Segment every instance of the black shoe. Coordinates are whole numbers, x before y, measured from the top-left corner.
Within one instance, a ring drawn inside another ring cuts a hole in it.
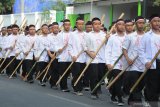
[[[91,89],[88,87],[84,87],[85,92],[86,91],[89,91]]]
[[[56,90],[58,90],[58,86],[54,85],[51,85],[50,87]]]
[[[122,97],[118,97],[118,104],[116,105],[120,106],[124,106],[124,101],[123,103]]]
[[[99,98],[98,95],[92,94],[91,97],[91,99],[96,100]]]
[[[120,106],[124,106],[124,102],[122,101],[118,101],[118,104],[116,105]]]
[[[62,89],[62,92],[70,92],[70,90],[68,89]]]
[[[111,97],[111,101],[113,104],[117,104],[118,102],[118,101],[115,97]]]
[[[39,84],[44,87],[45,86],[47,85],[45,83],[40,81]]]
[[[28,80],[28,82],[32,84],[33,82],[34,84],[34,80]]]

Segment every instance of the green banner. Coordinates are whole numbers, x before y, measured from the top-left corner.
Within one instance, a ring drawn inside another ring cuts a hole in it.
[[[141,16],[142,10],[141,1],[139,0],[138,3],[138,16]]]
[[[64,20],[64,11],[56,11],[56,22],[62,22],[60,21]]]
[[[76,19],[80,16],[76,14],[69,14],[68,16],[68,20],[69,19],[71,23],[71,26],[73,29],[76,23]]]

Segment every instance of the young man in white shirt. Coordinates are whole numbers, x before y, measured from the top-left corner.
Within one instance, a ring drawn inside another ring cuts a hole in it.
[[[58,36],[58,50],[59,56],[58,54],[59,69],[59,74],[62,75],[63,75],[63,74],[71,62],[71,56],[69,54],[68,47],[69,49],[68,44],[68,42],[71,34],[70,27],[71,27],[70,20],[66,19],[63,21],[63,24],[64,30],[59,33]],[[70,73],[69,71],[62,79],[60,83],[60,89],[64,92],[69,92],[70,90],[68,88],[67,83],[67,79]]]
[[[151,27],[151,31],[147,32],[143,37],[141,42],[139,52],[139,56],[141,60],[147,69],[150,69],[147,72],[145,79],[146,79],[145,90],[145,98],[149,103],[151,106],[152,107],[158,107],[159,96],[160,90],[159,92],[160,88],[159,82],[160,80],[160,62],[160,55],[155,59],[157,60],[152,63],[154,64],[151,64],[151,61],[155,55],[160,49],[160,33],[159,29],[160,25],[160,16],[155,14],[156,15],[152,15],[149,20],[150,22]]]
[[[49,59],[52,60],[50,59],[55,58],[53,62],[52,62],[49,70],[49,74],[51,77],[50,81],[49,82],[51,86],[51,88],[57,89],[56,82],[57,82],[59,78],[59,74],[58,69],[59,69],[58,64],[58,59],[56,55],[58,54],[58,47],[57,49],[58,45],[58,40],[59,26],[57,22],[53,22],[52,25],[52,33],[50,33],[48,37],[50,42],[49,50],[48,51]]]
[[[47,51],[49,50],[49,44],[48,35],[49,31],[48,26],[47,24],[43,24],[41,28],[42,32],[42,35],[38,36],[35,41],[34,46],[34,50],[35,60],[38,61],[36,67],[36,72],[39,73],[37,72],[41,73],[42,71],[43,70],[44,70],[48,63],[49,59]],[[37,79],[39,79],[39,83],[41,86],[45,86],[45,84],[46,80],[42,81],[42,80],[44,76],[45,72]]]
[[[8,62],[9,62],[15,57],[16,53],[15,54],[16,50],[15,47],[17,39],[18,39],[19,33],[18,35],[19,27],[19,26],[15,24],[13,25],[12,26],[12,34],[9,35],[7,40],[6,49],[5,47],[6,53],[5,55],[9,54],[8,55],[8,59],[9,57]],[[8,76],[10,76],[17,66],[19,61],[15,59],[14,61],[13,59],[13,61],[8,67],[6,72]],[[13,77],[16,77],[16,74],[14,74]]]
[[[109,70],[112,70],[109,75],[110,75],[109,79],[114,78],[120,73],[123,68],[122,63],[123,63],[122,59],[119,60],[117,64],[116,64],[114,68],[113,69],[113,65],[115,62],[119,57],[122,53],[122,45],[124,41],[125,37],[125,23],[123,19],[118,19],[116,22],[115,28],[116,26],[117,33],[111,36],[108,40],[106,47],[105,53],[106,63]],[[122,99],[122,95],[123,93],[121,87],[122,89],[122,85],[123,79],[121,78],[123,77],[119,78],[119,80],[115,82],[115,84],[111,87],[109,91],[110,91],[111,95],[111,100],[113,103],[117,103],[117,101],[116,97],[118,97],[118,104],[116,104],[120,106],[124,105],[124,103]]]
[[[137,29],[136,31],[126,36],[125,40],[123,44],[123,52],[125,59],[124,66],[123,70],[124,68],[125,70],[126,66],[130,65],[130,67],[131,68],[127,69],[126,74],[124,80],[124,84],[123,89],[124,87],[124,92],[129,95],[128,104],[134,106],[134,104],[138,103],[140,104],[142,100],[141,101],[142,95],[142,93],[141,92],[144,86],[143,82],[137,86],[136,90],[132,93],[130,94],[129,92],[134,83],[136,82],[144,70],[144,66],[140,59],[138,57],[138,50],[140,46],[140,43],[141,39],[144,35],[144,30],[143,32],[145,21],[145,20],[142,16],[138,16],[135,20],[136,29]],[[137,58],[133,63],[133,59],[136,58],[137,56]]]
[[[76,84],[78,85],[74,86],[75,81],[77,80],[80,74],[84,68],[85,67],[86,57],[86,53],[84,52],[80,54],[80,56],[77,55],[82,51],[83,51],[83,46],[85,43],[85,38],[84,40],[85,34],[84,30],[83,32],[84,24],[84,20],[81,18],[77,18],[76,23],[77,30],[74,31],[71,36],[69,40],[69,44],[68,42],[69,48],[69,55],[71,56],[72,60],[74,63],[72,67],[71,68],[71,72],[73,77],[72,82],[72,86],[74,90],[74,92],[75,94],[80,96],[84,94],[81,92],[83,88],[82,78],[81,80],[80,78],[80,81]]]
[[[125,19],[125,27],[126,33],[127,35],[133,32],[134,28],[133,25],[134,27],[134,22],[133,24],[132,20],[127,19],[126,21]]]
[[[105,36],[99,35],[101,26],[101,22],[100,19],[95,17],[95,18],[92,19],[92,21],[93,31],[88,34],[85,39],[86,39],[86,49],[84,48],[86,51],[85,51],[87,54],[87,58],[86,63],[88,63],[91,59],[92,58],[94,59],[89,66],[86,72],[87,74],[88,72],[88,77],[90,84],[89,83],[90,87],[91,91],[92,91],[94,87],[95,87],[98,82],[98,71],[99,73],[98,69],[99,71],[98,67],[98,63],[100,62],[99,58],[100,59],[101,54],[100,54],[103,48],[103,46],[100,50],[96,56],[96,52],[99,47],[102,43],[102,42],[105,38]],[[92,93],[91,94],[91,98],[93,99],[97,99],[98,97],[97,90],[96,90]]]
[[[25,40],[25,44],[24,55],[27,56],[24,61],[23,64],[22,70],[23,68],[22,76],[24,77],[30,72],[30,73],[27,78],[27,80],[29,83],[33,83],[34,82],[33,80],[33,76],[35,69],[35,67],[33,68],[31,72],[30,71],[31,69],[35,62],[34,57],[34,51],[33,49],[34,43],[37,37],[36,32],[35,25],[29,25],[29,33],[30,34],[26,35]]]
[[[90,87],[89,89],[89,81],[88,74],[89,73],[85,72],[83,78],[83,86],[85,91],[89,91]],[[91,32],[93,28],[92,25],[92,21],[88,21],[85,25],[85,31],[86,29],[85,34],[86,32],[85,36],[86,36]]]
[[[7,33],[8,35],[12,34],[12,26],[11,25],[7,27]]]
[[[0,34],[0,58],[2,58],[0,62],[0,65],[3,61],[4,60],[4,55],[6,51],[4,49],[6,44],[7,28],[6,27],[3,27],[1,28],[1,34]],[[1,73],[1,71],[5,68],[6,65],[6,63],[3,64],[2,67],[0,68],[0,73]],[[6,61],[5,61],[6,62]],[[4,72],[3,72],[4,73]]]

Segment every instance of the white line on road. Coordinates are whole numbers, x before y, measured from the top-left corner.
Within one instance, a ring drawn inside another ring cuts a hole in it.
[[[73,103],[84,106],[85,107],[93,107],[90,105],[86,104],[73,100],[68,99],[54,95],[50,94],[48,94],[49,96],[62,100]]]

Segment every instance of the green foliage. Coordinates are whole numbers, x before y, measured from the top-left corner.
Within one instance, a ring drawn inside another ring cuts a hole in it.
[[[154,0],[154,5],[159,6],[160,6],[160,0]]]
[[[52,7],[53,10],[60,11],[65,11],[66,9],[66,4],[61,0],[57,0],[57,4]]]
[[[79,3],[90,2],[92,0],[74,0],[74,3]]]
[[[6,13],[8,11],[6,10],[11,10],[13,5],[15,1],[16,0],[0,0],[0,13]]]

